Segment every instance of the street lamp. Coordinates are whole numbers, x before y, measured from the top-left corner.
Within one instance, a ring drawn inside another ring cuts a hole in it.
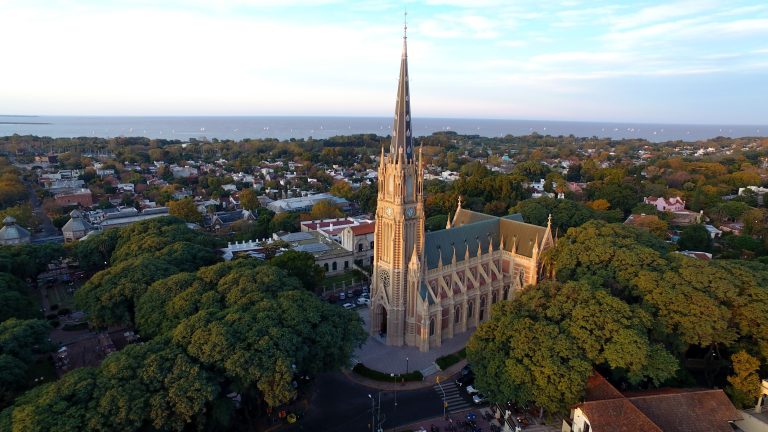
[[[408,368],[409,364],[409,359],[410,358],[406,357],[406,375],[408,374],[409,366]]]
[[[372,412],[371,431],[374,431],[375,425],[375,412],[374,399],[373,399],[371,394],[368,394],[368,396],[371,400],[372,406],[371,412]]]

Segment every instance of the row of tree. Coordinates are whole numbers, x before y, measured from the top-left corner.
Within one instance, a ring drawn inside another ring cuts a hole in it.
[[[768,358],[768,325],[764,318],[768,312],[768,267],[760,263],[728,260],[701,261],[670,252],[666,244],[647,232],[623,225],[592,221],[576,228],[571,228],[545,256],[545,268],[551,279],[525,288],[514,301],[496,305],[490,320],[481,325],[468,344],[468,357],[477,373],[478,384],[492,400],[534,404],[551,412],[563,412],[581,400],[587,378],[595,368],[604,372],[620,387],[643,388],[663,385],[726,385],[726,372],[735,369],[738,376],[755,372],[744,369],[751,358],[763,366]],[[757,390],[757,383],[752,382],[741,387],[731,386],[729,391],[737,402]],[[738,354],[737,366],[729,359]]]

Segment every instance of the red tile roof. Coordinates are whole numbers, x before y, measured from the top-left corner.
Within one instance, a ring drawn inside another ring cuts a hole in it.
[[[355,236],[361,235],[365,235],[374,233],[375,229],[375,222],[371,222],[373,223],[368,223],[350,227],[350,228]]]
[[[592,431],[597,432],[664,432],[627,399],[620,399],[615,399],[586,402],[578,406],[584,413],[589,422]]]
[[[665,432],[733,432],[729,422],[742,419],[740,414],[721,389],[671,394],[634,397],[627,399],[639,409]]]
[[[733,432],[729,422],[740,420],[741,416],[722,390],[682,389],[660,389],[622,394],[596,371],[588,380],[585,391],[585,402],[574,407],[581,409],[591,426],[593,432]]]

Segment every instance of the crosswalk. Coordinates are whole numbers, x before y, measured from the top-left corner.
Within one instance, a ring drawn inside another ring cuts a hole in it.
[[[474,406],[471,401],[467,396],[464,387],[459,388],[455,383],[449,381],[440,384],[434,385],[433,388],[442,400],[444,394],[447,405],[447,412],[452,413],[465,410]]]

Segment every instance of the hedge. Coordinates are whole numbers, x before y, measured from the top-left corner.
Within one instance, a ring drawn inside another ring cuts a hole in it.
[[[404,379],[406,381],[423,381],[423,376],[420,371],[414,371],[407,374],[401,374],[392,376],[391,374],[386,373],[374,370],[367,367],[361,363],[359,363],[354,366],[352,370],[356,373],[364,377],[378,381],[393,382],[400,382]]]
[[[451,354],[437,358],[435,363],[439,366],[442,371],[449,367],[453,365],[466,358],[466,348],[461,349],[461,350]]]
[[[88,329],[88,325],[87,321],[82,323],[74,324],[65,324],[62,328],[62,330],[66,331],[70,331],[83,330]]]

